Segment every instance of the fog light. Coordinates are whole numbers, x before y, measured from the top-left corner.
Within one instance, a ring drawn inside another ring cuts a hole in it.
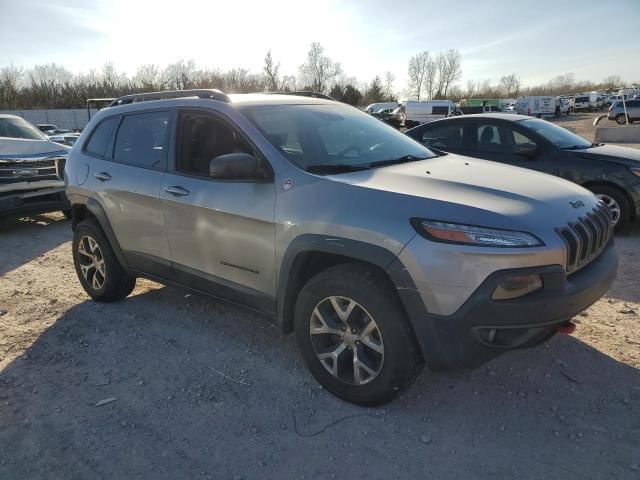
[[[492,299],[497,300],[503,300],[517,298],[526,295],[542,288],[542,280],[539,274],[531,274],[529,275],[518,275],[510,276],[502,280],[493,293]]]

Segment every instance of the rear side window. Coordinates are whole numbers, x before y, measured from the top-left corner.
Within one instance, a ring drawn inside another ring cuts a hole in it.
[[[433,106],[432,109],[432,115],[448,115],[449,111],[449,106]]]
[[[137,167],[160,170],[164,170],[166,166],[166,154],[165,147],[170,116],[170,111],[158,111],[129,115],[124,117],[117,134],[114,151],[114,160]]]
[[[107,147],[111,138],[111,136],[119,118],[117,117],[112,117],[101,122],[93,131],[85,149],[87,153],[101,157],[105,156]]]
[[[451,125],[445,125],[427,129],[423,132],[421,140],[424,145],[436,148],[440,148],[445,150],[450,148],[457,149],[455,148],[461,149],[463,146],[463,126],[459,121],[457,124]]]

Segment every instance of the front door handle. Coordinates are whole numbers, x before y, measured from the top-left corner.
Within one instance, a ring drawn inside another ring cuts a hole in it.
[[[189,195],[190,192],[182,187],[178,186],[168,186],[164,188],[166,192],[178,197],[183,196]]]
[[[106,172],[98,172],[94,174],[95,178],[102,182],[109,181],[110,181],[112,177]]]

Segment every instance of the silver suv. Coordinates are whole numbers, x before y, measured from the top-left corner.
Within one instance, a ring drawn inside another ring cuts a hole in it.
[[[625,100],[627,116],[625,120],[625,106],[622,101],[617,101],[610,106],[607,115],[608,120],[616,121],[618,124],[622,125],[626,124],[628,119],[629,123],[633,123],[635,121],[640,121],[640,100]]]
[[[78,277],[86,292],[96,301],[117,301],[131,294],[138,276],[182,286],[267,313],[284,332],[293,332],[308,368],[322,386],[343,399],[363,405],[384,404],[408,386],[426,364],[431,368],[475,367],[510,349],[534,346],[573,326],[568,320],[604,295],[616,275],[617,264],[608,209],[589,191],[559,178],[483,160],[435,152],[354,107],[319,98],[266,94],[225,95],[215,90],[181,91],[123,97],[96,115],[73,148],[66,166],[67,194],[73,206],[73,256]]]

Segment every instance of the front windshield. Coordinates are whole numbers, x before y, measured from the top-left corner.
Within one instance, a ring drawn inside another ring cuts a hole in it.
[[[352,107],[336,103],[317,105],[271,105],[240,107],[241,112],[264,134],[266,138],[292,162],[306,171],[339,170],[345,171],[370,168],[407,161],[435,157],[432,152],[417,142],[375,118],[365,114]]]
[[[19,117],[6,117],[4,118],[0,118],[0,137],[33,140],[46,140],[46,138],[39,130],[23,119]]]
[[[565,129],[547,121],[539,119],[529,119],[521,122],[521,125],[537,133],[561,149],[578,149],[589,148],[593,146],[592,143],[577,135]]]

